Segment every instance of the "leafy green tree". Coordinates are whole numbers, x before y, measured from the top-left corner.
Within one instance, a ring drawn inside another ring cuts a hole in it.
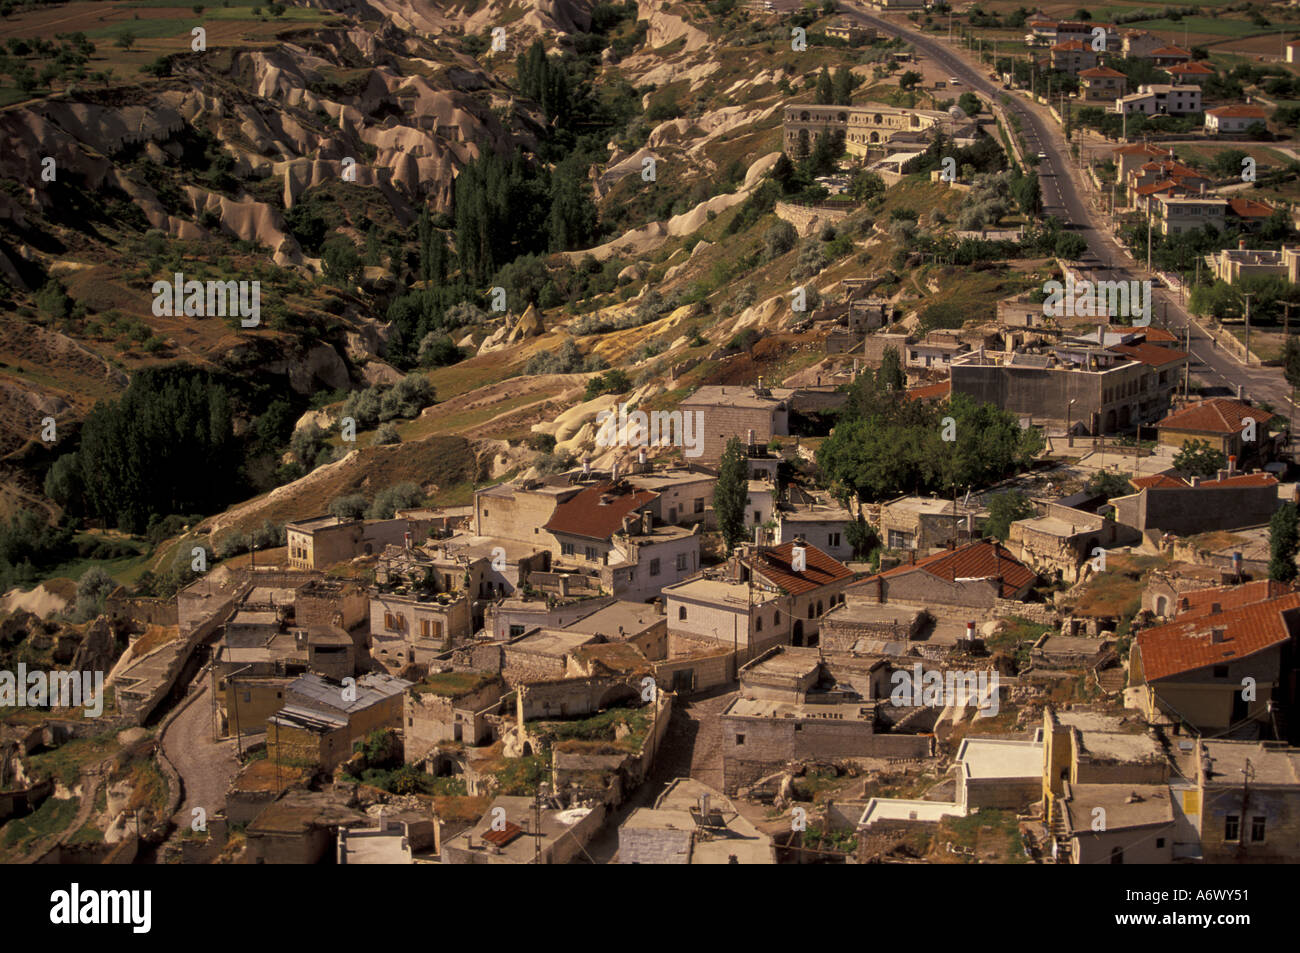
[[[887,346],[882,353],[881,365],[875,372],[877,385],[883,388],[901,391],[906,388],[906,375],[898,349],[892,346]]]
[[[853,76],[846,67],[841,66],[835,71],[832,82],[832,99],[834,104],[847,106],[852,104]]]
[[[859,514],[855,520],[847,524],[845,528],[845,538],[857,559],[863,559],[869,556],[872,552],[880,547],[881,541],[873,527]]]
[[[1124,496],[1133,493],[1133,488],[1130,481],[1133,474],[1099,470],[1090,477],[1086,484],[1086,489],[1089,493],[1105,495],[1107,499],[1119,496]]]
[[[345,520],[362,519],[368,507],[368,502],[363,494],[351,494],[337,497],[329,503],[328,510],[329,514]]]
[[[1300,545],[1300,530],[1296,504],[1288,502],[1277,509],[1270,519],[1269,536],[1270,549],[1269,576],[1271,580],[1285,583],[1293,581],[1297,577],[1296,556],[1297,550]]]
[[[1012,490],[993,495],[988,502],[989,516],[985,524],[985,534],[1002,541],[1008,539],[1010,526],[1015,521],[1032,517],[1035,512],[1032,502],[1023,492]]]
[[[1227,456],[1220,450],[1210,445],[1208,441],[1199,439],[1185,440],[1180,450],[1173,459],[1174,467],[1189,476],[1212,477],[1227,465]]]
[[[745,537],[745,511],[748,494],[748,459],[746,447],[739,438],[733,437],[728,442],[723,452],[713,497],[714,507],[720,531],[729,552]]]
[[[923,81],[924,78],[922,74],[916,71],[908,70],[901,75],[898,82],[899,88],[903,90],[910,90]]]
[[[361,257],[354,243],[346,235],[336,234],[325,241],[321,249],[323,272],[325,279],[335,285],[346,286],[354,284],[360,275],[362,267]]]
[[[835,100],[833,82],[827,67],[823,66],[820,73],[817,81],[815,102],[820,105],[826,105],[833,104]]]
[[[366,515],[370,519],[392,519],[396,510],[416,506],[423,502],[424,497],[418,486],[410,482],[404,482],[389,487],[377,494]]]

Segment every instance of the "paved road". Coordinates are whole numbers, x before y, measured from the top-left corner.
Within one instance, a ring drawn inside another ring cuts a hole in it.
[[[937,62],[969,88],[995,103],[1008,94],[1007,112],[1019,117],[1027,151],[1048,155],[1039,170],[1046,215],[1057,215],[1084,238],[1093,257],[1107,267],[1106,277],[1113,280],[1141,279],[1149,277],[1143,263],[1137,263],[1105,226],[1105,217],[1096,198],[1088,195],[1081,172],[1073,166],[1061,129],[1046,108],[1031,103],[1018,93],[1006,94],[974,61],[946,43],[904,25],[847,5],[844,13],[883,32],[904,38],[921,54]],[[1153,282],[1153,323],[1163,325],[1185,337],[1190,329],[1191,372],[1202,384],[1230,393],[1270,402],[1281,413],[1300,416],[1300,408],[1291,402],[1290,389],[1279,369],[1244,365],[1237,357],[1218,347],[1184,308],[1177,293],[1159,286],[1159,280]]]
[[[200,674],[201,688],[185,709],[168,727],[162,739],[163,749],[181,776],[184,786],[184,798],[173,820],[180,827],[189,828],[193,807],[202,807],[209,817],[224,806],[229,785],[238,769],[234,739],[217,742],[212,739],[212,702],[210,684],[207,678]]]

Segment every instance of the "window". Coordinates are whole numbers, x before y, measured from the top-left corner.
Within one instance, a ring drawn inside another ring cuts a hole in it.
[[[1265,816],[1254,816],[1252,819],[1251,834],[1251,842],[1263,842],[1265,839],[1265,830],[1266,820]]]
[[[660,574],[660,558],[653,558],[650,562],[649,574],[652,576],[656,576]]]
[[[745,734],[736,734],[736,746],[743,746],[745,742]]]
[[[1154,845],[1158,848],[1163,848],[1165,845],[1165,838],[1157,838]]]
[[[686,571],[688,568],[688,558],[687,554],[683,553],[676,556],[676,569],[679,571]]]
[[[568,542],[561,542],[561,553],[565,556],[574,556],[575,548],[573,544]]]
[[[405,628],[405,617],[400,615],[395,615],[386,611],[384,617],[386,630],[393,632],[402,632]]]
[[[687,611],[685,606],[680,606],[678,612],[678,620],[685,620],[687,617]]]
[[[837,532],[828,534],[828,543],[831,548],[838,548],[840,545],[841,534]]]
[[[702,498],[697,498],[694,502],[694,513],[700,513],[704,512],[705,506],[705,500]]]
[[[512,639],[523,635],[525,630],[525,626],[521,624],[512,624],[509,628],[509,637]]]
[[[1111,850],[1110,861],[1111,864],[1123,864],[1123,851],[1122,847],[1116,847]]]
[[[761,616],[757,616],[755,623],[755,632],[762,632],[763,625]]]
[[[1224,666],[1213,666],[1213,677],[1218,678],[1228,678],[1229,668],[1225,664]]]
[[[1240,818],[1236,815],[1229,814],[1225,816],[1224,831],[1224,840],[1229,842],[1238,841],[1240,838]]]
[[[587,546],[585,549],[585,558],[590,561],[595,561],[598,557],[597,551],[595,547]]]

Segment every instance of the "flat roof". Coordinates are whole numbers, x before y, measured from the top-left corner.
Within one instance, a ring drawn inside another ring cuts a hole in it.
[[[742,696],[734,700],[724,711],[724,715],[764,718],[794,718],[806,720],[822,719],[849,722],[873,723],[875,718],[875,707],[873,703],[863,701],[822,704],[800,704],[769,699],[746,698]]]
[[[913,799],[898,799],[873,797],[869,801],[858,823],[858,829],[866,828],[878,821],[911,821],[936,823],[946,816],[965,816],[963,811],[956,803]]]
[[[565,629],[573,632],[603,635],[610,638],[617,638],[621,628],[623,636],[639,634],[666,620],[666,616],[650,604],[620,600],[594,611],[565,626]]]
[[[592,634],[568,631],[563,629],[539,628],[507,644],[505,650],[517,649],[561,658],[581,647],[596,642],[597,638]]]
[[[956,759],[965,764],[968,776],[973,780],[1023,778],[1041,778],[1044,770],[1042,742],[1027,740],[966,738],[962,742]]]

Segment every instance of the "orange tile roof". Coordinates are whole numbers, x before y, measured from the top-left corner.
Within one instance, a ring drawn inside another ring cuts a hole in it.
[[[1002,580],[1001,596],[1009,598],[1036,579],[1036,574],[1021,563],[1002,544],[986,541],[974,541],[953,550],[946,550],[919,560],[914,564],[901,565],[870,578],[888,578],[919,570],[948,581],[960,578],[975,578],[998,577]]]
[[[1223,610],[1216,614],[1196,614],[1186,619],[1179,617],[1170,623],[1139,632],[1136,640],[1145,677],[1150,682],[1249,657],[1287,642],[1291,637],[1293,628],[1300,629],[1300,593],[1292,593],[1278,598],[1251,603],[1237,608]],[[1211,641],[1214,628],[1224,628],[1224,639],[1218,643]]]
[[[1212,115],[1218,118],[1266,118],[1267,114],[1266,110],[1261,107],[1250,105],[1228,105],[1206,110],[1206,115]]]
[[[941,399],[949,396],[951,388],[951,380],[915,388],[906,391],[905,397],[913,400],[930,399]]]
[[[855,575],[848,567],[811,544],[804,543],[806,566],[804,571],[795,571],[792,564],[795,542],[791,541],[778,546],[762,549],[757,556],[752,555],[743,561],[756,572],[791,595],[801,595],[815,590],[830,583],[851,578]]]
[[[1100,66],[1081,71],[1079,75],[1086,78],[1124,78],[1125,74],[1121,72],[1105,66]]]
[[[1152,343],[1143,342],[1139,344],[1123,344],[1111,346],[1108,350],[1125,355],[1138,362],[1152,366],[1161,366],[1186,359],[1188,354],[1182,351]]]
[[[1189,51],[1183,49],[1175,46],[1166,46],[1152,51],[1149,55],[1153,57],[1164,56],[1182,56],[1190,59],[1192,55]]]
[[[1175,65],[1167,68],[1166,71],[1171,73],[1211,75],[1216,71],[1200,62],[1191,62],[1186,64]]]
[[[1176,343],[1181,339],[1178,336],[1168,330],[1161,328],[1150,327],[1145,330],[1144,337],[1148,343],[1154,343],[1165,342]]]
[[[1147,155],[1161,157],[1167,157],[1171,155],[1171,150],[1159,147],[1147,142],[1118,147],[1112,153],[1124,155]]]
[[[1130,483],[1139,490],[1151,487],[1162,488],[1187,488],[1191,485],[1180,477],[1170,474],[1157,474],[1147,476],[1132,478]]]
[[[1244,428],[1246,418],[1254,419],[1259,426],[1265,426],[1275,415],[1246,403],[1230,398],[1212,398],[1172,411],[1157,423],[1157,427],[1171,430],[1221,434],[1239,432]]]
[[[1243,198],[1233,198],[1228,200],[1229,211],[1233,214],[1245,218],[1270,218],[1274,211],[1273,207],[1265,203]]]
[[[1177,600],[1177,615],[1179,619],[1196,617],[1210,614],[1216,602],[1222,609],[1233,609],[1285,595],[1292,591],[1288,585],[1268,579],[1264,579],[1236,586],[1206,588],[1182,593]]]
[[[657,493],[643,490],[617,492],[614,484],[607,482],[588,487],[569,500],[558,505],[544,528],[548,531],[602,540],[606,540],[621,529],[623,517],[637,511],[658,497]]]
[[[1066,40],[1052,46],[1052,51],[1069,52],[1086,51],[1090,51],[1092,48],[1080,40]]]

